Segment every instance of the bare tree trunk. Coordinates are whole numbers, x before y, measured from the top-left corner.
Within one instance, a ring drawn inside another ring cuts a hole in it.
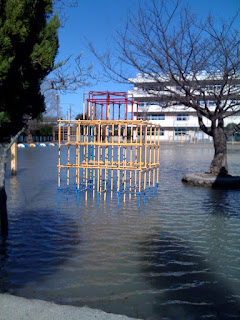
[[[8,225],[7,204],[7,197],[5,187],[5,172],[7,160],[7,153],[8,151],[11,147],[13,143],[17,141],[18,138],[21,134],[24,131],[25,127],[16,134],[14,138],[12,138],[10,143],[2,146],[2,150],[0,158],[0,230],[2,234],[3,235],[8,233]]]
[[[7,197],[5,189],[5,170],[7,158],[7,147],[4,147],[2,151],[2,154],[0,158],[0,229],[2,234],[6,234],[8,231],[8,226],[7,207]]]
[[[225,132],[223,126],[219,126],[213,130],[213,140],[215,152],[214,157],[211,163],[210,168],[210,173],[217,175],[224,175],[228,174],[227,155],[227,137]]]
[[[27,126],[26,125],[27,140],[28,145],[29,144],[33,142],[31,130],[30,125],[30,121],[29,119]]]

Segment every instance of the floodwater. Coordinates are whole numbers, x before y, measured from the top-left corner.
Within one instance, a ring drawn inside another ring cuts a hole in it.
[[[85,305],[111,312],[147,319],[240,319],[240,190],[215,190],[206,188],[185,186],[180,180],[185,173],[207,171],[213,154],[212,144],[183,145],[179,144],[161,145],[160,183],[157,194],[139,208],[137,198],[118,203],[116,197],[101,199],[98,205],[90,196],[86,204],[83,197],[77,202],[75,194],[71,192],[68,201],[63,192],[59,203],[57,189],[57,147],[18,149],[18,176],[11,178],[8,167],[6,183],[8,198],[9,222],[9,235],[5,238],[0,238],[0,291],[30,298],[36,298],[79,306]],[[240,176],[240,145],[229,145],[229,172]]]

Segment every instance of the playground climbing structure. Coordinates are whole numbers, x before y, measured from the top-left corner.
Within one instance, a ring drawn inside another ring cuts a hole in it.
[[[108,194],[113,197],[114,192],[117,192],[118,200],[123,199],[125,202],[127,194],[130,200],[132,196],[138,196],[139,204],[142,196],[149,196],[157,191],[159,180],[160,146],[160,126],[147,121],[135,119],[133,115],[134,108],[138,108],[137,103],[130,98],[123,92],[110,92],[89,92],[84,98],[82,120],[59,120],[58,190],[67,190],[67,196],[72,185],[78,197],[81,192],[85,192],[85,201],[88,197],[89,191],[92,193],[92,197],[98,201],[103,194],[105,200]],[[61,135],[62,132],[68,132],[63,144]],[[61,129],[66,126],[65,130]]]

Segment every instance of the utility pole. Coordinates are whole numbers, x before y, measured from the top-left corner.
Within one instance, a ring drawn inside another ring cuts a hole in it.
[[[71,107],[72,105],[70,103],[69,107],[69,111],[70,119],[71,121],[71,115],[72,117],[71,111]]]
[[[57,106],[56,104],[57,110],[57,121],[59,118],[59,99],[60,101],[58,92],[56,92],[56,100]]]

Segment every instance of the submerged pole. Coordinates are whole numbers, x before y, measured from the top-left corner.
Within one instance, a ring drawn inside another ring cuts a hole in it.
[[[17,144],[18,143],[14,142],[11,147],[11,175],[13,176],[17,175]]]

